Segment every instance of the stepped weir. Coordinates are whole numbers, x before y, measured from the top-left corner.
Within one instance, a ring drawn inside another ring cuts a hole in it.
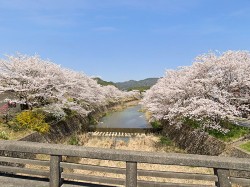
[[[144,137],[146,133],[147,134],[159,133],[160,132],[156,129],[150,128],[102,128],[98,127],[100,128],[91,128],[88,133],[89,135],[94,136],[99,136],[116,137]]]

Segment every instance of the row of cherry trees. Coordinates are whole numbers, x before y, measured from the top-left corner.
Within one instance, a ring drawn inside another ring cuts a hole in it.
[[[110,102],[116,102],[133,97],[137,97],[139,92],[123,92],[113,86],[101,86],[94,80],[82,73],[67,69],[55,64],[50,61],[41,59],[39,56],[28,56],[20,54],[13,56],[9,56],[5,59],[0,59],[0,93],[3,92],[11,91],[15,93],[17,97],[17,102],[24,103],[28,103],[34,105],[44,106],[44,109],[59,115],[63,115],[62,108],[66,107],[71,109],[76,110],[82,114],[86,115],[97,106],[106,105]]]
[[[145,108],[151,112],[153,120],[159,120],[163,119],[167,120],[172,124],[178,125],[178,122],[184,118],[194,119],[200,122],[204,128],[216,129],[222,132],[226,132],[228,131],[220,126],[220,121],[237,116],[242,117],[248,117],[250,110],[250,53],[246,51],[228,51],[222,54],[214,53],[203,54],[197,57],[192,65],[187,67],[181,67],[176,70],[171,70],[167,71],[165,76],[158,81],[151,89],[147,91],[142,102]]]

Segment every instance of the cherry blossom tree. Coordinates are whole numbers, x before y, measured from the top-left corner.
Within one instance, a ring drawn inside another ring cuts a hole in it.
[[[220,127],[219,122],[222,120],[227,120],[230,118],[238,116],[243,117],[249,115],[250,109],[250,99],[249,95],[250,91],[250,53],[247,51],[228,51],[222,54],[214,53],[203,54],[197,57],[192,65],[187,67],[181,67],[176,70],[168,70],[165,76],[158,81],[151,89],[147,91],[143,100],[142,103],[146,109],[150,111],[152,115],[152,119],[158,120],[163,119],[168,120],[172,124],[179,125],[178,121],[184,118],[188,118],[200,121],[204,128],[216,129],[223,132],[228,131]]]
[[[117,102],[125,97],[135,96],[135,92],[127,93],[119,90],[113,86],[101,86],[94,80],[82,73],[67,69],[55,64],[48,60],[41,59],[38,55],[32,56],[18,54],[14,56],[9,56],[5,59],[0,59],[0,92],[13,91],[16,95],[19,103],[30,103],[34,105],[44,106],[48,112],[48,110],[54,107],[58,112],[58,116],[63,116],[63,112],[60,108],[66,107],[79,112],[82,114],[87,115],[95,107],[103,105],[107,105],[110,101]]]

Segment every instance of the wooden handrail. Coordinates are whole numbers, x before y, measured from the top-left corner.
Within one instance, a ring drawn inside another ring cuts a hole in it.
[[[80,168],[95,169],[101,171],[112,172],[117,171],[126,175],[126,186],[133,187],[144,184],[150,184],[150,182],[144,181],[137,181],[137,175],[144,176],[153,175],[153,171],[141,170],[137,170],[137,163],[144,163],[168,165],[174,165],[213,168],[214,170],[214,175],[185,173],[156,171],[154,175],[157,177],[166,177],[186,179],[190,176],[192,179],[201,180],[214,181],[216,185],[221,187],[225,186],[227,187],[233,181],[249,182],[249,179],[240,178],[238,179],[233,177],[231,182],[230,179],[229,170],[233,170],[250,171],[250,159],[225,157],[198,155],[187,154],[165,153],[157,153],[137,151],[118,150],[67,145],[51,144],[39,143],[20,141],[9,141],[5,140],[0,142],[0,150],[3,151],[17,152],[50,155],[50,186],[53,187],[59,187],[62,183],[61,176],[67,177],[80,178],[80,176],[76,174],[66,174],[62,173],[62,168]],[[126,162],[126,170],[121,168],[102,167],[100,166],[83,165],[71,163],[66,163],[62,162],[62,156],[74,156],[84,158],[120,161]],[[0,157],[0,161],[18,163],[28,163],[48,166],[49,164],[47,161],[40,161],[14,158]],[[103,178],[102,181],[110,181],[111,183],[118,184],[122,183],[121,179]],[[94,180],[97,177],[89,176],[85,176],[86,179]],[[3,169],[5,173],[11,168]],[[159,187],[164,185],[159,183]],[[19,173],[22,170],[17,169]],[[154,186],[157,186],[156,182]],[[2,167],[1,165],[0,172]]]

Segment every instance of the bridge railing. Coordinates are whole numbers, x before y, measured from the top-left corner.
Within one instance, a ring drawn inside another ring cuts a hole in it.
[[[50,160],[41,160],[17,158],[2,156],[0,158],[0,163],[8,163],[25,164],[45,166],[49,168],[48,170],[34,169],[26,168],[10,165],[0,165],[0,172],[18,174],[34,175],[49,178],[50,187],[58,187],[62,185],[64,181],[77,180],[95,183],[102,183],[116,185],[121,185],[129,187],[144,186],[169,186],[173,187],[178,186],[187,187],[194,186],[198,187],[213,186],[228,187],[234,184],[246,186],[250,184],[250,179],[233,176],[229,173],[236,170],[250,172],[250,159],[212,156],[196,155],[186,154],[162,153],[118,150],[112,149],[92,148],[88,147],[53,144],[38,143],[19,141],[0,141],[0,151],[37,154],[44,154],[50,156]],[[167,165],[172,165],[198,167],[212,168],[214,172],[213,174],[206,174],[181,172],[142,170],[137,168],[137,163],[143,163]],[[71,163],[62,161],[62,156],[77,157],[95,159],[118,161],[122,161],[126,163],[126,168],[110,167],[104,166],[88,165],[75,163]],[[213,185],[191,184],[167,183],[151,181],[138,180],[138,176],[145,176],[165,178],[186,179],[204,181],[211,181]],[[65,168],[74,169],[88,170],[109,173],[124,174],[126,179],[118,178],[104,177],[63,172]]]

